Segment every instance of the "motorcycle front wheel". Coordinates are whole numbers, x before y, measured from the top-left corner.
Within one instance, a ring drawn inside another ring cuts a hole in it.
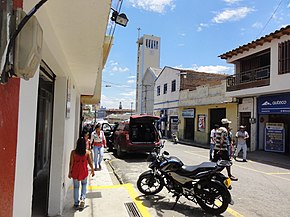
[[[158,176],[154,176],[154,174],[152,173],[148,173],[146,174],[141,174],[138,179],[137,182],[137,187],[140,192],[146,195],[153,195],[158,193],[163,189],[164,185],[164,183],[162,177]]]
[[[208,213],[215,215],[218,215],[224,212],[225,212],[228,207],[229,201],[228,190],[220,184],[212,181],[202,185],[201,189],[198,189],[196,193],[198,194],[198,197],[196,198],[197,202],[200,206],[203,209]]]

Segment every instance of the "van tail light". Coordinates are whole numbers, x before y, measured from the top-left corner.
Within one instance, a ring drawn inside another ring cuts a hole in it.
[[[129,140],[129,134],[126,134],[126,140]]]

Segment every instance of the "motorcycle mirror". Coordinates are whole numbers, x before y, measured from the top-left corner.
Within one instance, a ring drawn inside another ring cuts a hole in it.
[[[163,153],[164,155],[168,155],[170,154],[166,151],[164,151]]]

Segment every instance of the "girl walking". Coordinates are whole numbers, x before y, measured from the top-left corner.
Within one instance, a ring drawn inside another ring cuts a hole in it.
[[[94,153],[94,158],[95,170],[99,169],[100,171],[101,167],[101,163],[103,158],[104,152],[104,148],[106,148],[106,139],[104,133],[101,129],[101,125],[99,122],[96,126],[95,130],[91,135],[91,139],[93,147]]]
[[[71,151],[69,167],[69,172],[68,176],[69,178],[73,178],[74,192],[74,207],[77,208],[84,208],[85,205],[86,191],[88,172],[88,163],[91,169],[91,175],[94,176],[94,172],[90,151],[86,149],[86,143],[85,139],[82,137],[77,140],[77,144],[76,149]],[[81,194],[79,198],[79,192],[80,182],[81,184]]]

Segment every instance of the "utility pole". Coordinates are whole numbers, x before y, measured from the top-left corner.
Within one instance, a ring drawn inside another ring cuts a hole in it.
[[[131,102],[131,117],[132,115],[132,110],[133,102]]]

